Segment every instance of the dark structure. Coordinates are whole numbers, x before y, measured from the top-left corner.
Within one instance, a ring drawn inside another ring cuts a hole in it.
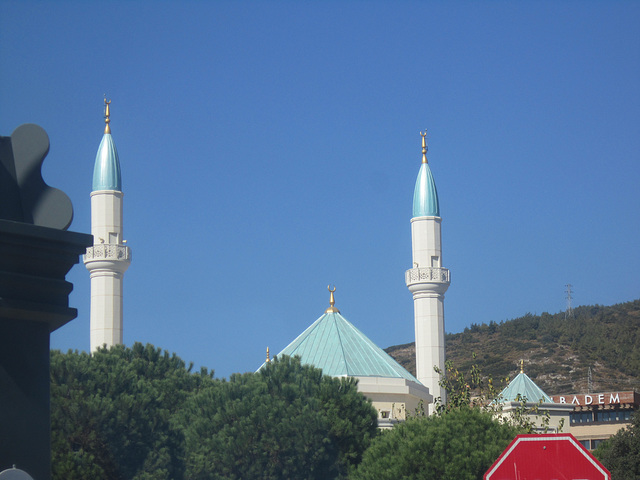
[[[74,287],[64,277],[92,242],[91,235],[66,231],[72,220],[73,212],[70,200],[64,193],[45,184],[41,175],[41,166],[49,150],[49,140],[45,131],[37,125],[28,124],[18,127],[9,138],[0,136],[0,472],[15,465],[29,474],[36,480],[50,480],[50,423],[49,334],[77,316],[77,310],[68,306],[68,296]]]

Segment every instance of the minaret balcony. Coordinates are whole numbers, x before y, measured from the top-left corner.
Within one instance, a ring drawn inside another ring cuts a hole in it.
[[[117,261],[131,263],[131,251],[129,247],[125,245],[115,244],[98,244],[86,249],[86,253],[84,256],[84,262],[86,263],[94,261]]]
[[[427,283],[437,283],[449,285],[450,283],[450,272],[447,268],[437,267],[418,267],[410,269],[405,272],[405,277],[406,285],[409,287],[416,284]]]

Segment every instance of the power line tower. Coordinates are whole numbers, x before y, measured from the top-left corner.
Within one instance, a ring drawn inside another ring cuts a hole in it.
[[[567,284],[566,286],[565,284],[566,290],[565,289],[567,303],[566,305],[565,316],[565,320],[569,318],[573,318],[572,299],[572,286],[571,284]]]
[[[593,386],[592,371],[590,366],[588,369],[587,388],[587,393],[592,393],[593,391]]]

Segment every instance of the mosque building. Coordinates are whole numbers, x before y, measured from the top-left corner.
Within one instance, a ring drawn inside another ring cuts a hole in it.
[[[371,400],[379,415],[378,424],[381,428],[389,428],[394,424],[405,419],[407,414],[414,414],[424,408],[432,402],[432,397],[427,389],[417,379],[346,319],[335,306],[334,289],[330,293],[330,305],[320,317],[277,355],[300,356],[302,364],[309,364],[321,369],[324,374],[336,377],[355,377],[358,381],[358,390]]]
[[[330,290],[330,308],[277,355],[300,356],[302,364],[309,364],[322,369],[325,374],[337,377],[357,377],[359,391],[369,398],[379,413],[378,424],[381,428],[388,428],[417,411],[433,413],[435,400],[446,402],[445,393],[439,384],[439,376],[434,369],[434,365],[444,370],[445,355],[444,334],[444,295],[450,283],[450,271],[442,266],[441,221],[438,197],[434,179],[427,161],[426,131],[422,135],[422,161],[415,187],[413,201],[413,216],[411,220],[413,265],[405,274],[406,285],[413,294],[414,307],[417,378],[412,375],[345,318],[335,306],[334,290]]]
[[[534,424],[537,431],[551,433],[569,432],[570,418],[573,407],[561,403],[557,403],[538,386],[529,376],[524,373],[524,361],[521,360],[519,374],[501,391],[496,400],[502,404],[501,416],[512,416],[518,409],[525,407],[530,421]]]
[[[90,351],[92,352],[105,345],[109,347],[123,343],[123,276],[131,262],[131,251],[123,237],[123,194],[119,158],[110,128],[110,101],[105,100],[105,127],[104,134],[96,155],[91,196],[91,232],[94,238],[94,245],[88,248],[84,257],[84,264],[90,273],[91,285],[90,326]]]
[[[332,377],[357,377],[359,391],[369,398],[379,413],[378,426],[388,428],[417,411],[433,413],[436,402],[446,403],[446,392],[439,384],[439,376],[433,368],[445,369],[444,295],[450,284],[450,271],[443,267],[440,206],[436,186],[427,158],[426,131],[422,135],[422,161],[415,184],[411,225],[413,267],[405,272],[405,283],[413,296],[414,306],[416,369],[415,377],[344,317],[335,306],[334,289],[330,291],[330,305],[324,313],[282,351],[278,355],[300,356],[303,363],[316,366]],[[119,158],[110,127],[110,101],[105,100],[105,129],[95,160],[91,198],[91,231],[95,243],[85,251],[84,264],[90,273],[91,285],[90,330],[90,351],[123,343],[123,277],[131,262],[131,251],[123,237],[123,194]],[[632,412],[640,410],[640,395],[636,392],[613,392],[594,394],[566,394],[551,398],[526,375],[522,363],[520,372],[498,396],[502,406],[502,415],[508,415],[522,406],[523,398],[527,408],[536,407],[539,414],[530,416],[540,429],[572,431],[586,448],[593,449],[602,441],[629,424]],[[548,424],[544,427],[543,419],[548,417]]]
[[[380,427],[389,427],[419,410],[433,411],[433,401],[438,397],[444,402],[444,392],[438,384],[439,378],[433,367],[444,369],[444,294],[450,283],[449,271],[442,267],[442,258],[439,203],[435,183],[427,161],[426,133],[422,133],[422,162],[414,190],[412,228],[413,268],[406,272],[406,283],[414,298],[417,366],[417,378],[412,375],[345,318],[335,306],[334,289],[330,296],[330,308],[279,354],[300,357],[303,363],[310,364],[322,369],[324,373],[335,377],[346,376],[358,378],[358,389],[370,399],[379,412]],[[90,351],[123,343],[123,276],[131,262],[131,251],[123,237],[123,195],[119,158],[110,127],[110,103],[105,99],[105,131],[96,156],[91,197],[91,231],[95,243],[87,249],[84,261],[91,277]]]

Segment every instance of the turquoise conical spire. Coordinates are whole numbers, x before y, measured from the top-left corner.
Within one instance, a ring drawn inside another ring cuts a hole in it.
[[[414,193],[413,204],[413,217],[432,216],[440,217],[438,196],[434,179],[428,164],[426,154],[427,150],[426,139],[426,130],[424,134],[421,131],[422,141],[422,164],[417,177]]]
[[[389,355],[375,344],[343,316],[335,306],[334,289],[330,293],[330,306],[323,315],[319,318],[283,350],[277,355],[299,356],[303,364],[308,364],[322,369],[324,374],[336,377],[354,376],[359,377],[372,377],[403,378],[419,384],[418,380],[399,364]]]
[[[105,122],[106,124],[104,134],[97,153],[94,167],[92,191],[109,190],[122,191],[121,174],[118,153],[110,131],[110,115],[109,106],[111,102],[105,99]]]
[[[553,403],[553,400],[529,377],[524,372],[524,360],[521,360],[520,365],[520,372],[502,391],[498,397],[499,401],[504,402],[509,402],[527,400],[525,401],[536,403],[541,401],[544,403]]]

